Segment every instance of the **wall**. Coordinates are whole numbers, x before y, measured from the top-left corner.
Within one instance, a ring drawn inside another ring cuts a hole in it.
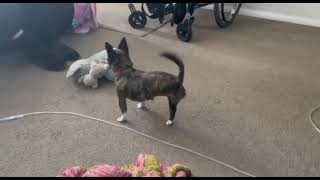
[[[313,26],[320,27],[320,3],[244,3],[240,11],[240,14],[257,17],[262,18],[271,19],[281,21],[289,22],[293,23]]]

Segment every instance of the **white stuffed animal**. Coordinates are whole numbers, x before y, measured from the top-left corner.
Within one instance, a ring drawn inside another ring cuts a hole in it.
[[[112,71],[109,67],[107,63],[107,58],[108,56],[106,50],[103,50],[86,59],[81,59],[72,63],[67,73],[66,77],[69,79],[69,78],[73,78],[76,82],[81,83],[82,83],[87,86],[89,86],[93,88],[98,88],[97,79],[104,77],[109,80],[112,81],[114,80],[114,75]]]
[[[90,69],[89,74],[87,74],[83,76],[78,79],[78,83],[82,83],[87,86],[94,88],[98,88],[98,79],[104,76],[106,73],[108,69],[108,65],[104,64],[99,64],[93,61],[90,65]]]

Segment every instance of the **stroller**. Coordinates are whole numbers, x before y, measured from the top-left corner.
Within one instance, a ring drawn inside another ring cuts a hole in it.
[[[239,11],[242,3],[141,3],[141,11],[136,10],[134,5],[131,3],[129,3],[129,9],[131,12],[128,19],[129,23],[133,28],[138,29],[144,28],[147,22],[147,17],[154,19],[158,18],[161,24],[163,24],[164,16],[172,14],[171,25],[177,24],[176,33],[178,37],[181,41],[188,42],[191,40],[192,34],[192,24],[194,20],[193,14],[196,9],[209,5],[214,4],[213,10],[215,19],[217,24],[220,28],[224,28],[229,26],[233,22]],[[186,18],[185,18],[188,13],[190,15]]]

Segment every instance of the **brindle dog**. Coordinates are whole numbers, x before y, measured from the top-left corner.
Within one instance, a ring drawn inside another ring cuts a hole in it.
[[[138,102],[138,108],[144,108],[144,101],[149,100],[153,100],[154,97],[159,96],[165,96],[168,98],[170,111],[170,117],[166,124],[167,125],[172,125],[173,121],[177,108],[178,103],[185,97],[186,93],[184,86],[183,88],[184,70],[184,65],[182,61],[173,53],[167,52],[162,53],[161,56],[166,58],[174,62],[178,66],[180,71],[178,76],[177,76],[164,72],[155,71],[151,72],[145,72],[134,68],[131,59],[129,55],[129,51],[127,43],[126,38],[123,38],[117,48],[113,48],[113,46],[107,42],[105,44],[105,48],[108,54],[108,63],[115,75],[116,92],[117,92],[120,107],[122,115],[116,120],[120,122],[127,120],[127,106],[126,99]]]

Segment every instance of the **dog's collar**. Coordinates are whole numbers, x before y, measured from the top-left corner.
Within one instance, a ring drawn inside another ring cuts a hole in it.
[[[116,81],[123,77],[125,73],[127,73],[129,69],[125,68],[123,69],[121,69],[115,72],[115,79]]]

